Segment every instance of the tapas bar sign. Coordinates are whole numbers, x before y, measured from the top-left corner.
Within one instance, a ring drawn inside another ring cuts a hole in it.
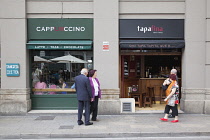
[[[119,34],[121,39],[132,38],[145,38],[149,39],[154,38],[159,38],[166,39],[164,38],[175,39],[184,39],[184,20],[182,19],[120,19],[120,34]]]
[[[6,66],[6,75],[10,77],[16,77],[20,76],[20,67],[19,63],[7,63]]]

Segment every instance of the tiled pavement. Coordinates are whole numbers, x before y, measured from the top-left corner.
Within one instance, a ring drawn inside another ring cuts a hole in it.
[[[73,113],[61,114],[51,114],[29,114],[22,116],[0,116],[0,139],[7,138],[15,139],[28,138],[36,139],[51,138],[98,138],[131,137],[155,137],[186,136],[210,136],[210,115],[198,114],[180,114],[179,117],[180,122],[176,123],[166,122],[162,122],[158,119],[164,116],[161,114],[143,114],[139,113],[137,114],[115,115],[99,115],[97,120],[93,125],[89,126],[82,125],[80,126],[77,125],[77,114]]]

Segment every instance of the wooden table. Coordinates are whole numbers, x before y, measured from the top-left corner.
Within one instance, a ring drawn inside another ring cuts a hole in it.
[[[50,91],[55,92],[76,92],[76,90],[75,89],[65,88],[61,88],[53,89],[49,88],[43,89],[37,89],[33,88],[32,91],[35,92],[52,92]]]
[[[129,93],[131,98],[134,96],[139,96],[140,97],[139,101],[140,105],[140,107],[143,107],[143,94],[144,94],[146,93],[136,92],[131,92]]]

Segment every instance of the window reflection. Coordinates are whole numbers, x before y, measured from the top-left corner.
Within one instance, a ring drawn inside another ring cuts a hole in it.
[[[31,85],[33,89],[33,94],[38,95],[45,95],[64,94],[68,94],[75,93],[73,89],[74,89],[74,78],[78,75],[80,74],[80,70],[84,67],[89,68],[87,69],[92,69],[93,65],[93,62],[92,57],[93,59],[92,51],[32,51],[31,59],[32,64],[31,75],[32,79],[32,83]],[[65,56],[70,55],[85,61],[88,63],[79,62],[79,63],[75,62],[71,63],[70,61],[52,61],[50,60],[58,57]]]

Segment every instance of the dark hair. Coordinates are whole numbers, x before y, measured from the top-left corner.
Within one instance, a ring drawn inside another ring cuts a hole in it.
[[[174,74],[170,74],[169,78],[173,80],[176,80],[176,75]]]
[[[59,81],[61,81],[62,84],[65,82],[63,78],[60,78]]]
[[[40,75],[40,83],[44,82],[44,76],[42,75]]]
[[[97,70],[90,70],[88,74],[88,77],[93,77],[93,76]]]

